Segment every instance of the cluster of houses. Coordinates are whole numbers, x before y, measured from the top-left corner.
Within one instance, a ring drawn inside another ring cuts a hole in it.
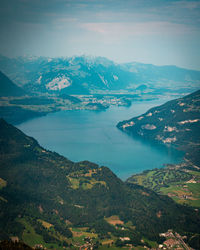
[[[166,233],[162,233],[161,232],[160,237],[164,237],[167,239],[163,242],[164,243],[159,245],[159,249],[168,250],[168,249],[187,250],[192,250],[192,248],[187,245],[184,241],[184,239],[188,238],[186,236],[182,236],[176,232],[173,232],[173,231],[169,229]]]

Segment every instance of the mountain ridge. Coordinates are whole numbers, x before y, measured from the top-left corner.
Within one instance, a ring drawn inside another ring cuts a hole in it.
[[[4,96],[8,97],[9,96],[22,96],[26,94],[25,90],[24,90],[11,81],[7,76],[0,71],[0,97]]]
[[[146,89],[145,92],[151,93],[174,92],[192,92],[198,88],[200,80],[200,71],[190,70],[173,66],[156,66],[151,64],[133,63],[126,63],[120,64],[103,57],[73,56],[75,57],[61,57],[57,58],[37,57],[28,58],[24,57],[20,57],[11,59],[3,57],[0,57],[0,69],[4,71],[9,77],[21,86],[25,86],[30,91],[34,93],[38,92],[43,93],[47,92],[53,94],[61,93],[72,94],[87,94],[113,92],[119,93],[122,91],[128,93],[133,93],[141,85],[146,85]],[[140,91],[139,93],[143,93],[145,91]]]

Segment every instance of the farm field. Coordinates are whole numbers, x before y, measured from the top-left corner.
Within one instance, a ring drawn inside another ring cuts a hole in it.
[[[187,168],[177,167],[177,166],[173,168],[172,166],[170,167],[166,167],[162,169],[157,169],[146,171],[140,174],[130,177],[126,182],[131,182],[151,189],[161,194],[167,195],[172,198],[175,202],[199,208],[200,206],[200,196],[199,192],[200,188],[200,172],[193,170],[188,170]]]

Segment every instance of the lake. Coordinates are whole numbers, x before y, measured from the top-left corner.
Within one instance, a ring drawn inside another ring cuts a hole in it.
[[[145,112],[150,108],[164,103],[166,100],[135,102],[129,107],[122,107],[112,106],[108,109],[104,111],[91,111],[83,110],[61,111],[56,113],[52,113],[45,116],[33,119],[16,126],[21,130],[28,135],[34,137],[45,148],[58,153],[68,158],[73,161],[77,161],[88,160],[110,168],[117,176],[124,180],[125,179],[133,174],[141,172],[144,170],[163,167],[163,163],[176,163],[182,160],[183,154],[180,152],[174,149],[159,145],[155,145],[132,137],[116,128],[116,124],[120,121],[139,115]]]

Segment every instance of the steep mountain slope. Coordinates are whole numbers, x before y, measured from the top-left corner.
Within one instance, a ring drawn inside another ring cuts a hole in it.
[[[175,204],[171,199],[165,196],[161,196],[149,190],[134,184],[127,184],[118,179],[107,167],[100,167],[93,163],[87,162],[74,163],[67,159],[55,153],[48,151],[43,148],[32,138],[25,135],[19,130],[1,119],[0,124],[0,209],[0,227],[1,229],[0,238],[4,239],[10,236],[17,236],[28,244],[30,238],[34,239],[31,244],[44,242],[49,247],[49,243],[55,244],[54,247],[58,250],[58,244],[76,244],[71,240],[73,229],[78,227],[85,228],[96,237],[110,238],[113,234],[115,237],[128,236],[134,244],[141,244],[140,240],[142,236],[155,240],[159,240],[158,233],[172,228],[182,233],[198,233],[200,218],[198,213],[192,209]],[[110,216],[114,216],[118,218],[119,223],[124,225],[125,231],[108,223]]]
[[[27,88],[33,92],[65,93],[72,94],[87,94],[100,91],[103,91],[125,89],[127,85],[135,81],[135,75],[128,71],[121,69],[121,67],[113,62],[103,58],[78,57],[66,58],[45,58],[41,57],[37,58],[26,58],[8,59],[0,57],[0,66],[4,71],[8,75],[17,82],[26,85]],[[10,64],[10,59],[13,63]]]
[[[155,141],[160,143],[173,145],[184,151],[186,154],[186,158],[196,165],[200,166],[200,144],[199,146],[200,138],[200,92],[199,90],[180,99],[173,100],[168,102],[163,105],[150,109],[146,113],[132,119],[118,123],[117,127],[122,130],[131,134],[135,136],[139,136],[146,139]]]
[[[0,71],[0,97],[5,96],[20,96],[25,95],[25,91],[21,88],[19,87],[15,84],[4,74]]]
[[[20,106],[11,105],[13,106],[0,106],[0,118],[2,118],[13,124],[18,124],[23,122],[29,119],[36,118],[34,117],[39,117],[47,114],[49,112],[41,111],[36,111],[19,107]]]
[[[10,59],[5,57],[0,56],[0,67],[12,80],[21,85],[26,85],[27,90],[34,92],[78,94],[103,93],[119,93],[122,91],[126,93],[134,92],[143,93],[149,92],[155,94],[162,94],[166,92],[178,92],[185,93],[197,90],[200,80],[200,72],[198,71],[182,69],[174,66],[156,66],[148,64],[135,63],[121,64],[117,64],[103,57],[92,57],[84,56],[65,58],[26,57],[22,57]]]
[[[27,105],[29,100],[30,106],[30,104],[34,104],[33,100],[34,100],[32,96],[28,97],[28,94],[23,88],[19,87],[15,84],[4,74],[0,71],[0,118],[3,118],[10,122],[15,124],[26,120],[32,118],[44,115],[47,113],[42,110],[33,110],[26,106],[25,105]],[[20,107],[18,104],[22,98],[22,100],[27,100],[27,101],[24,105],[24,107]],[[39,104],[39,99],[35,101]]]

